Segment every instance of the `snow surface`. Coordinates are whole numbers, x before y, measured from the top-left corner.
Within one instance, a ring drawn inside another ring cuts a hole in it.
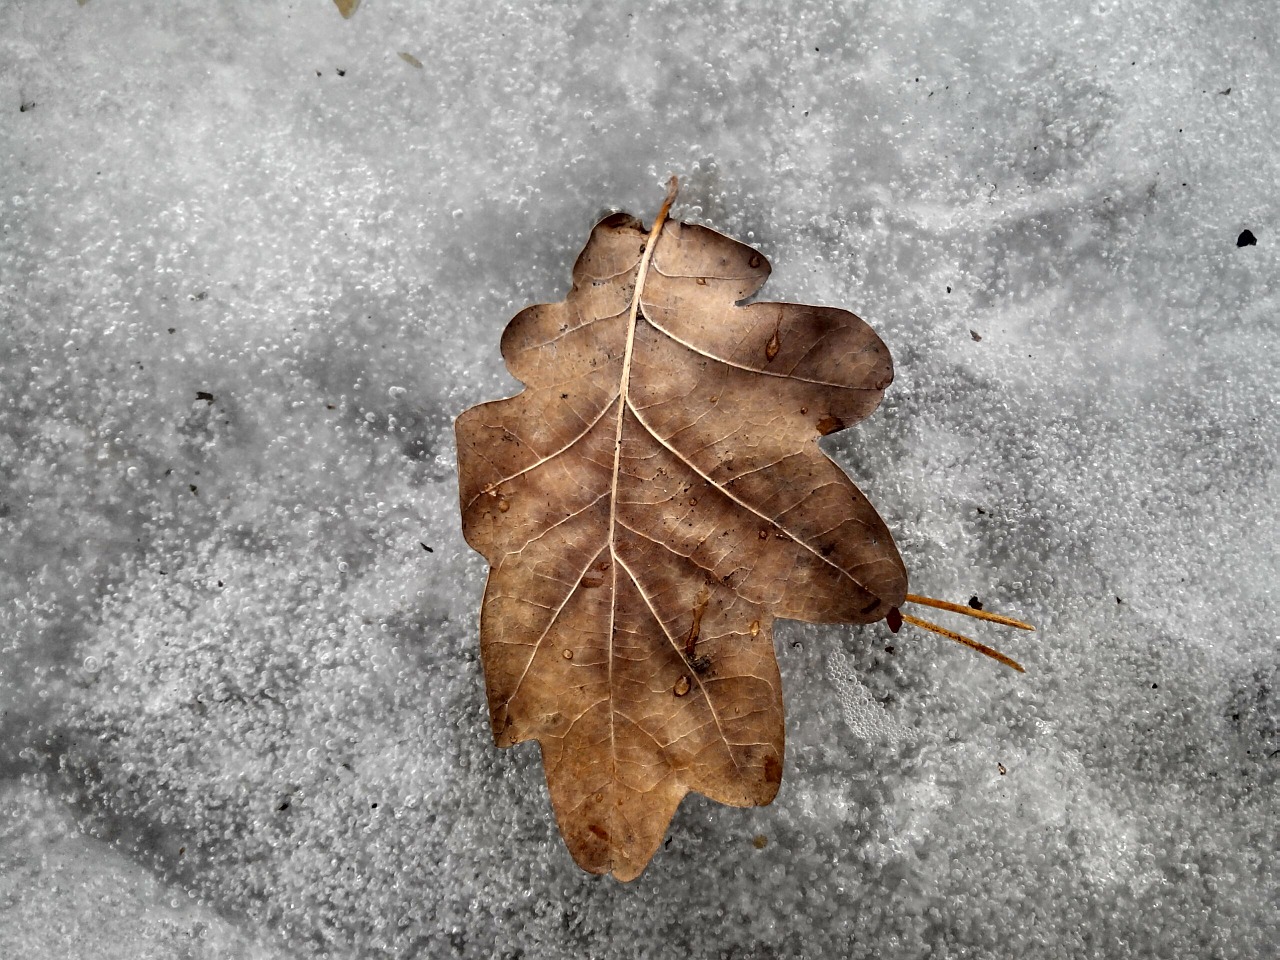
[[[1270,958],[1280,937],[1277,415],[1280,22],[1270,4],[1191,1],[600,4],[368,0],[346,21],[328,1],[5,0],[0,13],[0,957],[1155,957]],[[648,872],[630,886],[580,873],[557,838],[535,747],[496,751],[487,730],[475,616],[486,570],[458,533],[451,419],[469,405],[513,392],[496,349],[502,326],[522,304],[562,297],[572,261],[596,217],[617,207],[652,217],[669,171],[685,178],[676,213],[756,244],[775,264],[763,296],[849,306],[878,328],[895,355],[898,377],[878,414],[830,444],[897,534],[916,592],[982,603],[1038,623],[1035,636],[977,631],[1028,666],[1025,677],[919,632],[779,625],[790,738],[781,794],[771,807],[743,811],[689,798]]]

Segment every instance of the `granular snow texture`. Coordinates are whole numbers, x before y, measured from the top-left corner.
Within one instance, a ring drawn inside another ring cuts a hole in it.
[[[329,1],[9,0],[0,7],[0,957],[528,958],[1271,957],[1280,938],[1280,671],[1277,650],[1280,243],[1280,21],[1266,4],[1080,0],[1053,5],[931,0],[598,4],[367,0],[346,20]],[[468,405],[514,392],[497,350],[502,326],[525,303],[559,299],[591,223],[615,208],[652,218],[669,172],[684,178],[675,214],[755,244],[775,266],[763,297],[850,307],[882,333],[898,374],[878,414],[828,444],[895,531],[916,592],[981,604],[1037,623],[1036,635],[976,629],[1029,668],[1024,676],[921,632],[779,624],[789,743],[781,793],[770,807],[739,811],[689,797],[648,872],[628,886],[580,872],[557,836],[535,747],[493,748],[478,657],[477,614],[486,566],[459,535],[452,419]]]

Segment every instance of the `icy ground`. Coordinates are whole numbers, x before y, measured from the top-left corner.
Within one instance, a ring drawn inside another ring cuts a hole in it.
[[[0,25],[0,957],[58,957],[773,957],[1266,958],[1280,939],[1277,610],[1280,23],[1271,4],[1169,0],[1032,4],[946,0],[649,4],[368,0],[346,21],[328,0],[3,0]],[[689,798],[649,871],[630,886],[581,874],[556,836],[535,748],[492,748],[475,639],[484,566],[459,535],[451,419],[468,405],[513,391],[498,354],[499,331],[522,304],[562,297],[573,258],[597,216],[616,207],[652,217],[668,171],[686,178],[676,213],[755,243],[775,264],[764,297],[850,306],[882,332],[899,370],[882,410],[831,446],[896,532],[916,590],[1026,616],[1040,633],[977,632],[1029,666],[1024,677],[930,635],[785,624],[778,631],[790,736],[782,790],[772,807],[740,811]]]

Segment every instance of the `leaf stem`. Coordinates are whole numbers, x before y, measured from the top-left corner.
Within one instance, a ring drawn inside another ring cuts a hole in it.
[[[678,177],[672,176],[669,181],[667,194],[650,230],[638,266],[635,285],[631,301],[619,391],[614,457],[609,495],[610,499],[607,541],[610,554],[611,595],[607,660],[608,695],[611,702],[609,712],[609,732],[612,766],[610,777],[614,782],[617,778],[617,746],[616,711],[612,705],[614,694],[614,640],[618,599],[618,571],[620,563],[615,546],[615,537],[617,524],[617,497],[623,435],[627,404],[629,380],[641,297],[649,266],[662,229],[678,192]],[[616,836],[610,819],[609,837]],[[608,870],[613,871],[615,865],[611,862]],[[611,818],[617,814],[610,812]]]
[[[956,632],[928,621],[902,613],[902,620],[915,626],[940,635],[969,647],[1019,672],[1025,672],[1024,668],[1018,663],[995,649]]]
[[[905,601],[944,610],[983,620],[1030,631],[1036,630],[1033,626],[1009,617],[977,609],[952,602],[920,595],[906,594]]]

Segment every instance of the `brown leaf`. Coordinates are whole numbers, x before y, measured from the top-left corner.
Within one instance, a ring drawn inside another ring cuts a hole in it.
[[[737,807],[766,804],[777,794],[783,763],[783,709],[771,627],[775,616],[814,622],[870,623],[904,603],[907,575],[888,528],[853,483],[817,446],[817,438],[858,422],[874,411],[893,375],[888,349],[866,324],[847,310],[765,301],[740,306],[764,284],[770,264],[754,249],[704,227],[666,220],[663,206],[650,260],[651,231],[625,213],[598,222],[574,267],[572,288],[564,302],[528,306],[511,321],[501,340],[507,367],[527,388],[515,397],[473,407],[457,420],[461,508],[465,538],[491,565],[481,616],[481,648],[493,730],[499,746],[539,740],[555,814],[570,853],[584,869],[632,880],[650,861],[680,801],[690,789]]]
[[[343,17],[349,19],[354,13],[359,5],[360,0],[334,0],[335,5]]]

